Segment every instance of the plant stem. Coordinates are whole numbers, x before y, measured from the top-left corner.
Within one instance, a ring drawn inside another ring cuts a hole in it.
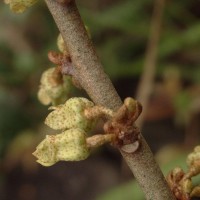
[[[88,94],[95,103],[106,106],[111,109],[116,109],[121,105],[121,101],[118,96],[111,82],[108,77],[104,72],[101,64],[86,31],[83,23],[81,20],[80,16],[74,1],[73,1],[67,5],[58,3],[54,0],[47,0],[46,2],[54,18],[69,51],[74,67],[76,68],[75,77],[80,83],[81,86],[86,90]],[[113,98],[115,100],[113,103]]]
[[[75,3],[72,1],[69,5],[64,5],[59,3],[54,0],[45,0],[50,11],[53,16],[56,23],[68,48],[72,61],[73,65],[75,69],[75,78],[79,81],[81,85],[86,91],[93,101],[97,104],[107,107],[116,111],[122,104],[121,100],[108,77],[104,72],[101,64],[86,31]],[[128,164],[142,188],[146,196],[146,200],[173,200],[174,198],[170,190],[160,169],[154,159],[152,153],[150,149],[146,143],[143,137],[141,137],[141,146],[136,152],[132,153],[127,153],[119,149],[122,155]]]

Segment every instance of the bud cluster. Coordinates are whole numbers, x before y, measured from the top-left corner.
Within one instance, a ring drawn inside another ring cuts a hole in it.
[[[69,99],[63,104],[56,106],[52,106],[48,109],[52,110],[46,118],[45,123],[46,125],[55,130],[59,130],[63,131],[60,134],[48,136],[40,143],[33,154],[38,158],[37,162],[45,166],[50,166],[54,164],[59,161],[75,161],[82,160],[88,157],[91,148],[97,147],[109,142],[114,144],[117,142],[113,142],[118,138],[118,131],[120,127],[127,132],[130,139],[130,135],[128,131],[122,127],[121,120],[124,121],[125,118],[128,118],[128,130],[132,130],[130,128],[132,125],[134,130],[133,121],[138,117],[140,112],[139,105],[136,101],[130,98],[125,99],[124,104],[119,110],[115,113],[111,110],[102,106],[97,106],[91,101],[85,98],[81,97],[74,97]],[[87,133],[94,127],[99,118],[103,117],[108,120],[108,124],[114,126],[109,129],[105,129],[105,134],[100,134],[87,137]],[[132,142],[137,142],[134,140],[129,140]],[[134,138],[138,139],[137,137]]]
[[[187,160],[188,168],[187,172],[184,172],[181,168],[177,167],[170,172],[167,177],[167,180],[170,187],[177,199],[180,200],[184,199],[185,200],[189,200],[193,197],[200,197],[200,186],[194,186],[192,182],[192,178],[200,173],[200,146],[196,146],[198,147],[195,147],[194,151],[188,155]]]
[[[85,98],[74,97],[69,99],[65,103],[58,106],[51,107],[49,108],[54,110],[48,115],[44,123],[51,128],[57,130],[65,130],[61,133],[56,135],[47,135],[45,139],[40,143],[33,154],[38,158],[37,162],[45,166],[50,166],[61,160],[64,161],[75,161],[82,160],[88,157],[89,153],[89,149],[86,140],[86,131],[90,131],[95,124],[96,119],[88,119],[84,114],[84,109],[89,108],[94,106],[93,102],[92,102]]]

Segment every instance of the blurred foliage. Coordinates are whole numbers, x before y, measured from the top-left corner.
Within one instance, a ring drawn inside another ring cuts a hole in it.
[[[138,1],[127,0],[125,1],[112,2],[112,6],[107,7],[103,7],[104,2],[95,1],[95,5],[101,5],[100,8],[89,5],[87,6],[81,7],[83,17],[89,27],[90,27],[93,39],[96,41],[99,54],[107,72],[113,77],[117,78],[123,76],[130,76],[139,75],[142,71],[143,60],[145,52],[146,44],[148,38],[150,21],[152,13],[153,2],[148,0]],[[180,6],[180,2],[166,1],[165,11],[163,19],[161,41],[159,45],[159,67],[158,72],[172,64],[181,70],[182,76],[190,80],[197,79],[197,76],[194,76],[194,70],[191,70],[191,67],[199,71],[200,38],[199,36],[200,32],[199,13],[196,8],[199,6],[199,2],[195,1],[182,1]]]

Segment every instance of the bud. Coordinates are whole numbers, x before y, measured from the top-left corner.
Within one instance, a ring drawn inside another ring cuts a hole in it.
[[[37,0],[5,0],[5,3],[10,4],[10,8],[13,12],[18,13],[23,13],[26,9],[30,7],[34,4],[35,4]]]
[[[55,137],[57,136],[53,135],[47,135],[45,139],[36,147],[36,151],[32,154],[39,159],[37,161],[37,162],[44,166],[50,166],[56,163],[57,161],[56,154]]]
[[[200,153],[200,146],[196,146],[194,149],[195,154],[196,153]]]
[[[49,105],[51,103],[51,99],[50,98],[47,94],[45,90],[46,89],[40,88],[38,92],[38,98],[40,102],[44,105]]]
[[[191,179],[183,179],[185,180],[181,181],[182,191],[185,193],[190,194],[190,192],[191,192],[193,187]]]
[[[174,183],[175,182],[180,182],[183,178],[185,174],[183,170],[179,167],[175,167],[171,172],[171,177]]]
[[[57,135],[56,142],[58,151],[57,153],[57,157],[59,160],[70,161],[77,161],[86,159],[89,155],[89,150],[87,146],[86,139],[86,133],[81,129],[75,128],[77,129],[70,129],[62,133]]]
[[[68,97],[69,92],[71,87],[71,79],[68,77],[67,76],[63,77],[56,77],[54,73],[55,73],[55,68],[50,68],[43,72],[43,73],[41,77],[41,81],[40,88],[38,92],[38,98],[41,103],[45,105],[47,105],[51,103],[54,105],[57,105],[61,103],[65,102]]]
[[[74,97],[67,100],[65,104],[54,107],[55,110],[50,113],[47,117],[44,123],[53,129],[58,130],[62,129],[79,128],[84,130],[87,131],[91,130],[95,124],[96,120],[97,119],[88,119],[84,114],[84,110],[87,108],[93,107],[94,103],[85,98]]]
[[[127,97],[124,101],[124,105],[126,106],[130,113],[131,112],[132,113],[136,111],[137,101],[130,97]]]
[[[57,44],[58,48],[63,54],[68,55],[69,54],[68,51],[67,46],[66,46],[62,36],[63,35],[59,34],[57,40]]]
[[[196,146],[193,152],[189,154],[187,158],[187,162],[188,166],[190,166],[195,165],[193,164],[198,162],[196,161],[200,161],[200,146]]]
[[[89,155],[89,150],[87,146],[86,139],[86,135],[84,131],[80,129],[70,129],[66,131],[65,131],[60,134],[54,135],[47,135],[45,139],[37,146],[36,151],[32,154],[38,158],[37,162],[44,166],[50,166],[54,164],[59,161],[78,161],[86,159]]]

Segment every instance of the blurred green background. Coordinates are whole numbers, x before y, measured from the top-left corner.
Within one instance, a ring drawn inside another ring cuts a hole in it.
[[[49,50],[57,50],[56,39],[59,32],[44,2],[39,1],[36,5],[27,10],[24,14],[19,15],[11,12],[8,5],[0,1],[0,170],[0,199],[5,200],[33,200],[48,199],[91,200],[96,199],[105,200],[109,199],[140,200],[145,199],[135,182],[130,182],[132,178],[129,171],[124,167],[119,153],[108,146],[98,151],[87,160],[77,163],[61,163],[49,168],[39,166],[31,154],[40,140],[52,131],[42,124],[48,112],[47,107],[40,104],[37,98],[37,94],[41,73],[53,64],[48,61],[47,54]],[[158,49],[156,68],[152,91],[149,100],[149,105],[145,113],[142,131],[154,153],[157,153],[159,162],[166,172],[178,165],[186,168],[185,155],[192,150],[195,145],[199,144],[200,118],[200,1],[192,0],[173,1],[167,0],[165,4],[162,19],[160,38]],[[110,77],[121,97],[135,96],[140,79],[143,72],[144,60],[150,31],[151,19],[154,5],[157,1],[143,0],[82,0],[76,1],[85,24],[89,27],[90,33],[100,59],[107,73]],[[81,95],[76,89],[75,94]]]

